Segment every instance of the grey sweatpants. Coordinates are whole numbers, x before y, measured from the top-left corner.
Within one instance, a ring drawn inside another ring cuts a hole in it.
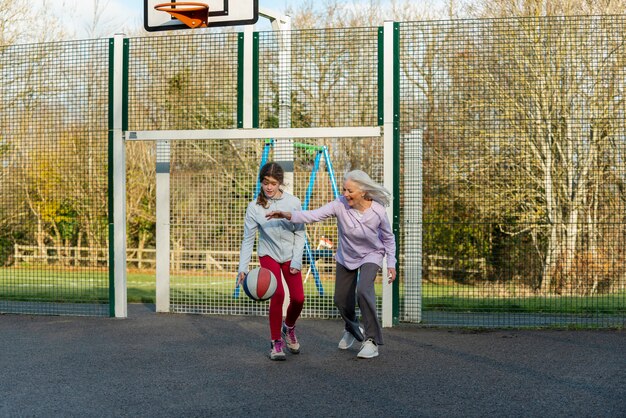
[[[379,266],[373,263],[365,263],[358,269],[354,270],[350,270],[338,263],[336,265],[336,278],[334,298],[334,302],[346,324],[345,330],[348,330],[350,326],[355,327],[359,327],[359,322],[356,316],[355,302],[358,302],[363,322],[364,334],[365,340],[372,338],[377,345],[383,345],[382,330],[377,316],[376,299],[374,281],[380,268]]]

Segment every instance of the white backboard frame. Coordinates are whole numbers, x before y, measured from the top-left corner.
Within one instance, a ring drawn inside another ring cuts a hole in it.
[[[209,7],[209,12],[208,27],[228,26],[251,25],[257,22],[259,14],[258,0],[199,0],[198,2],[207,4]],[[167,3],[163,0],[144,0],[144,28],[148,31],[158,31],[184,29],[191,29],[179,20],[173,18],[169,13],[155,10],[154,6],[158,4]],[[170,0],[171,3],[176,3],[176,0]]]

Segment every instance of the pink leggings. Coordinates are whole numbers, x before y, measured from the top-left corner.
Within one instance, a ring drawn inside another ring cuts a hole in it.
[[[281,270],[289,290],[290,299],[285,319],[285,324],[289,326],[294,326],[301,313],[305,299],[302,280],[302,276],[300,270],[295,274],[290,274],[290,261],[279,263],[269,256],[264,256],[259,258],[261,266],[270,270],[274,274],[277,279],[278,285],[275,293],[270,300],[269,313],[270,332],[272,340],[277,340],[281,338],[281,328],[283,320],[282,316],[285,293],[281,276]]]

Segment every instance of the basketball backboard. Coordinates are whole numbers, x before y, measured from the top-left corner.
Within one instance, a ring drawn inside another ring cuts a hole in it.
[[[248,25],[256,23],[258,19],[258,0],[202,0],[193,4],[202,3],[208,5],[208,16],[207,27],[227,26]],[[186,24],[175,18],[168,12],[156,10],[154,6],[168,4],[170,9],[176,9],[176,1],[166,2],[162,0],[144,0],[144,28],[148,31],[155,31],[185,29],[191,29]],[[192,2],[178,1],[182,4]]]

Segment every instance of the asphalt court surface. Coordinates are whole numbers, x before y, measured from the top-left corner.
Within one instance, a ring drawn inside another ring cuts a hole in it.
[[[422,327],[408,324],[384,330],[385,345],[380,347],[380,356],[370,360],[356,359],[358,346],[346,351],[336,349],[343,329],[340,321],[300,319],[297,329],[302,348],[301,355],[288,354],[286,362],[270,362],[267,317],[156,314],[152,305],[130,305],[128,319],[17,315],[0,315],[0,417],[289,417],[626,417],[626,332],[622,330],[476,330]]]

